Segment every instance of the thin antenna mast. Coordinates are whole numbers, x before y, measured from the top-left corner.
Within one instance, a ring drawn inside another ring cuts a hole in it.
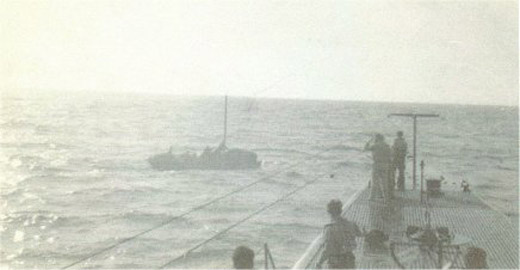
[[[439,117],[439,115],[437,114],[426,114],[406,113],[393,113],[388,115],[388,117],[395,116],[405,117],[409,117],[413,118],[413,188],[415,191],[417,182],[416,179],[416,161],[417,161],[416,157],[417,151],[416,152],[417,131],[417,118],[420,117]]]
[[[228,98],[226,94],[225,98],[225,102],[224,119],[224,134],[223,143],[224,147],[226,145],[227,131],[227,102]]]

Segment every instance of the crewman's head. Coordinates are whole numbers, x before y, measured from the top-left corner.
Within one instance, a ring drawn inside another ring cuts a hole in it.
[[[341,201],[336,199],[334,199],[330,201],[327,206],[327,212],[332,216],[337,216],[341,215],[342,209],[343,206]]]
[[[375,141],[378,142],[383,142],[384,140],[384,136],[382,134],[378,133],[375,135]]]
[[[250,247],[242,246],[238,246],[234,251],[232,259],[233,259],[233,267],[236,269],[253,269],[254,265],[254,251],[249,248]]]
[[[484,269],[488,268],[486,257],[486,253],[482,248],[474,247],[469,247],[466,254],[465,255],[464,259],[466,268],[471,269]]]
[[[403,137],[403,132],[402,131],[398,131],[397,134],[397,135],[399,138]]]

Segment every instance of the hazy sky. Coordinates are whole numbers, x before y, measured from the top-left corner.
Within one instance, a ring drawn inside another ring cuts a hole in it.
[[[219,95],[223,94],[258,97],[287,97],[354,100],[518,105],[518,5],[516,1],[244,1],[133,1],[129,0],[119,1],[17,1],[0,1],[0,88],[5,91],[27,88],[43,91],[49,89],[76,90],[162,92],[185,95]]]

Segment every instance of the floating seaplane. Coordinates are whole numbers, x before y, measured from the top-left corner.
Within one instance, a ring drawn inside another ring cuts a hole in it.
[[[208,147],[207,146],[200,155],[187,153],[177,155],[172,153],[172,147],[168,152],[159,154],[148,158],[148,161],[152,167],[157,170],[228,170],[251,169],[255,169],[261,167],[261,161],[257,160],[257,154],[248,150],[236,148],[227,148],[226,144],[227,130],[227,96],[225,97],[224,128],[224,138],[220,145],[214,150]]]

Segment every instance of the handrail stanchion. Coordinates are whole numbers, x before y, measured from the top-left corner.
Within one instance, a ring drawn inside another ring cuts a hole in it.
[[[267,243],[264,243],[264,269],[269,269],[268,256],[268,250]]]
[[[276,268],[273,257],[272,256],[272,252],[271,254],[270,249],[268,255],[269,255],[269,259],[274,270],[275,268],[276,270]]]
[[[269,269],[269,262],[271,263],[272,267],[272,269],[276,269],[275,263],[269,248],[268,247],[267,243],[264,243],[264,269]]]
[[[424,160],[421,160],[420,166],[421,168],[421,189],[420,200],[422,204],[423,200],[423,196],[424,190],[423,190],[424,174],[424,167],[425,165]]]

